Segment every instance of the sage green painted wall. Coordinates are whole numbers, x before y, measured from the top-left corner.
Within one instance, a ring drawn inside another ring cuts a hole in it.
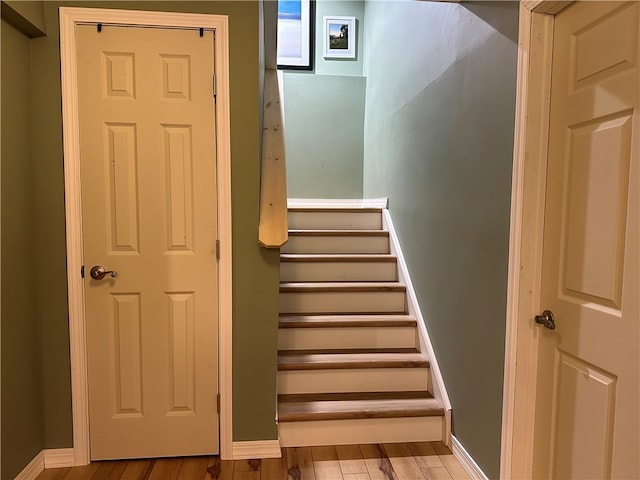
[[[33,281],[36,289],[37,309],[42,339],[45,448],[71,447],[72,439],[64,209],[58,5],[225,14],[230,16],[230,51],[233,235],[233,440],[277,439],[275,420],[276,347],[279,276],[278,251],[259,249],[257,242],[258,208],[260,167],[259,84],[259,10],[257,1],[166,2],[158,1],[123,2],[45,2],[45,20],[48,36],[32,40],[32,130],[34,135],[32,187],[35,219],[34,260],[39,267]]]
[[[287,174],[288,194],[289,198],[362,198],[364,101],[366,78],[354,76],[315,75],[288,73],[284,75],[285,138],[287,157]]]
[[[35,304],[35,293],[32,282],[35,266],[33,254],[34,240],[34,224],[32,188],[32,168],[30,156],[32,137],[30,131],[30,39],[2,19],[1,32],[1,54],[2,58],[1,95],[2,108],[1,121],[1,244],[2,274],[1,297],[1,390],[2,442],[0,477],[8,479],[15,477],[22,469],[44,446],[44,432],[42,408],[42,375],[38,325]]]
[[[518,9],[516,2],[474,2],[459,4],[406,1],[366,2],[365,53],[366,96],[364,189],[365,197],[389,196],[392,216],[453,407],[453,433],[490,478],[498,478],[499,470],[511,173],[515,103]]]
[[[285,140],[287,159],[287,175],[288,197],[293,198],[362,198],[363,158],[363,137],[366,79],[362,76],[364,44],[363,37],[364,1],[316,0],[315,43],[314,71],[284,71]],[[357,59],[324,59],[323,54],[323,18],[325,16],[355,16],[357,23]]]
[[[2,15],[5,20],[23,33],[30,37],[36,37],[46,35],[46,27],[44,19],[44,3],[42,0],[38,1],[27,1],[3,0],[1,5]]]

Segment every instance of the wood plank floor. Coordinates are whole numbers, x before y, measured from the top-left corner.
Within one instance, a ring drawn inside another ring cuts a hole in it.
[[[87,466],[44,470],[36,480],[461,480],[470,478],[448,448],[441,442],[395,444],[284,448],[282,459],[222,461],[217,457],[193,457],[162,459],[94,462]]]

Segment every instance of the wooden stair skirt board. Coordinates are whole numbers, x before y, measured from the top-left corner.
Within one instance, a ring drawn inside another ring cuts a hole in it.
[[[444,439],[446,424],[443,406],[429,393],[432,389],[429,360],[421,350],[417,319],[408,313],[406,286],[399,281],[398,257],[391,253],[389,232],[383,228],[381,208],[305,208],[289,208],[289,242],[281,250],[280,302],[278,372],[278,416],[280,441],[283,447],[324,445],[435,441]]]
[[[322,230],[289,230],[289,241],[281,248],[281,252],[287,254],[297,253],[320,254],[388,254],[390,250],[388,232],[380,230],[336,230],[332,231]]]

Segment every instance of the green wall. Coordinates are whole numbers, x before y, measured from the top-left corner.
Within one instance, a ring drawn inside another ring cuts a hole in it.
[[[287,159],[287,185],[289,198],[363,198],[363,137],[366,79],[362,76],[364,44],[363,40],[364,2],[359,0],[351,1],[316,0],[314,71],[284,71],[285,138]],[[325,16],[355,16],[357,29],[356,59],[324,59],[323,54],[323,18]]]
[[[111,2],[84,1],[80,2],[44,2],[44,14],[47,36],[30,40],[31,58],[17,46],[3,42],[2,75],[16,64],[22,69],[31,65],[30,109],[22,107],[21,112],[29,112],[28,121],[31,134],[31,169],[24,176],[33,214],[32,226],[24,235],[33,249],[28,257],[34,267],[29,278],[29,289],[38,324],[32,335],[42,339],[33,361],[42,357],[40,395],[44,434],[43,448],[72,447],[72,434],[65,233],[58,6],[135,9],[224,14],[229,16],[230,45],[233,259],[233,440],[260,440],[277,438],[275,419],[277,330],[279,266],[278,250],[265,250],[258,247],[257,238],[260,165],[260,73],[259,6],[257,1],[165,2],[161,1]],[[8,103],[3,100],[1,114],[13,116]],[[6,392],[4,370],[1,389]]]
[[[288,196],[292,198],[362,198],[364,100],[365,96],[365,78],[354,76],[316,75],[289,73],[284,75],[287,172]]]
[[[397,1],[393,2],[373,1],[366,3],[365,52],[366,93],[364,191],[366,197],[389,196],[392,215],[453,408],[453,433],[489,477],[498,478],[499,470],[511,173],[515,101],[518,10],[516,2],[474,2],[459,4]]]
[[[2,261],[1,308],[1,405],[2,425],[1,478],[13,478],[44,446],[44,429],[42,409],[42,375],[39,331],[36,312],[33,279],[36,265],[34,261],[34,215],[32,189],[32,167],[30,155],[32,141],[29,112],[31,103],[30,84],[30,39],[2,19],[1,32],[2,55],[1,98],[2,105],[1,156],[1,257]]]

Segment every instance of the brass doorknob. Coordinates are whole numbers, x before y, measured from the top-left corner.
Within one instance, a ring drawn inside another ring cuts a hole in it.
[[[548,310],[544,310],[542,314],[535,316],[535,320],[537,324],[541,324],[546,328],[552,330],[556,329],[554,316],[552,311]]]
[[[102,280],[106,275],[110,275],[112,278],[116,278],[118,275],[116,271],[106,270],[104,266],[100,265],[94,265],[90,270],[90,276],[95,280]]]

